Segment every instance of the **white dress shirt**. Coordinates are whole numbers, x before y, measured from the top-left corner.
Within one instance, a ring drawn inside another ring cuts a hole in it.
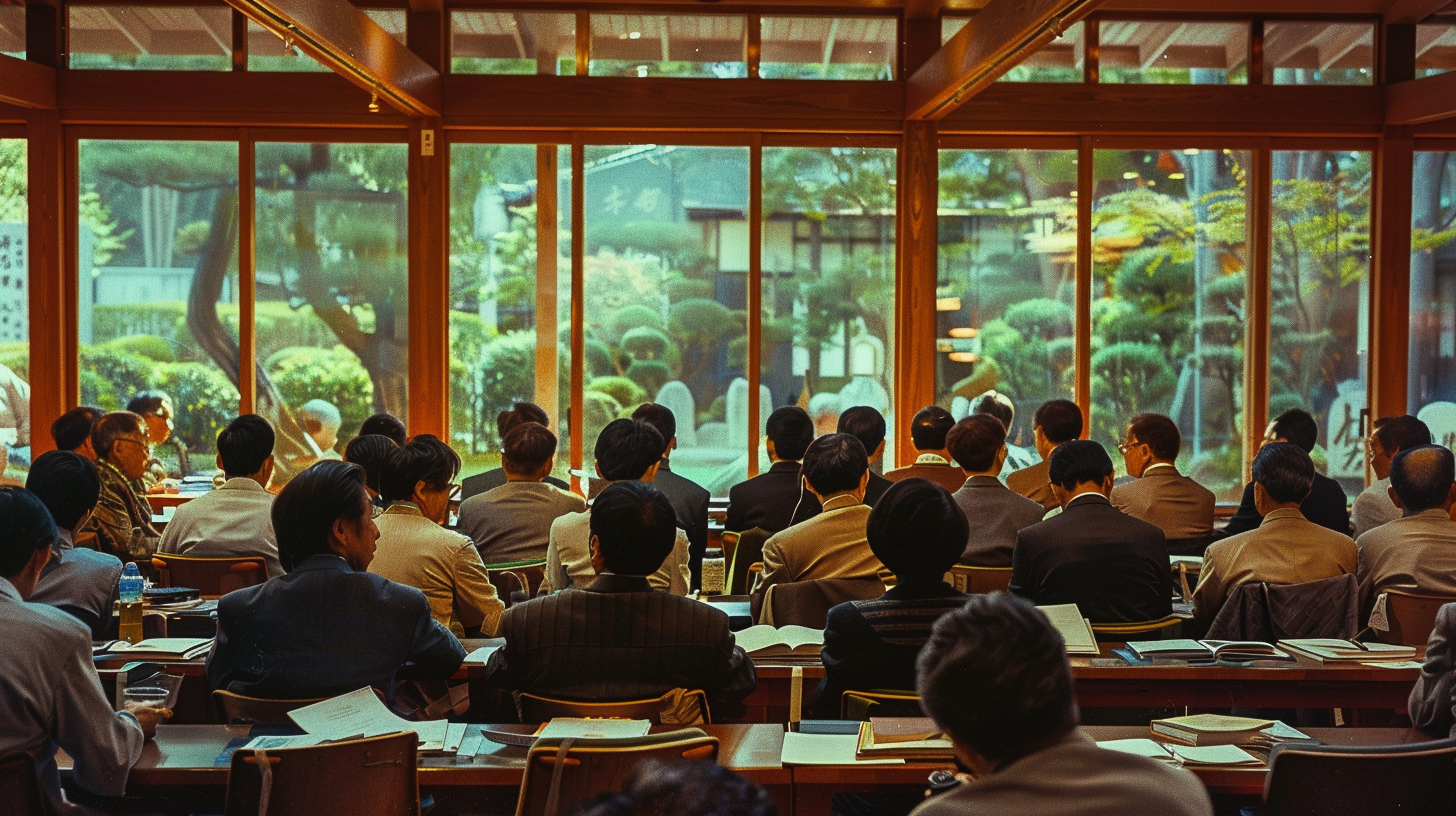
[[[233,477],[215,490],[179,506],[163,532],[158,552],[197,557],[227,557],[260,556],[264,558],[269,578],[283,574],[271,518],[273,496],[250,477]]]
[[[556,519],[550,529],[545,576],[553,591],[590,584],[596,576],[590,553],[590,509],[584,512],[567,514]],[[665,590],[678,595],[687,595],[690,589],[689,542],[685,531],[678,527],[673,549],[656,572],[647,577],[653,589]]]

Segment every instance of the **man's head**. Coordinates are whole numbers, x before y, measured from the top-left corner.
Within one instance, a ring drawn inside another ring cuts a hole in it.
[[[51,548],[57,536],[56,526],[42,501],[26,489],[3,486],[0,490],[0,529],[5,531],[0,537],[0,576],[14,585],[23,599],[29,597],[51,553]]]
[[[1100,443],[1090,440],[1075,439],[1058,445],[1051,453],[1049,464],[1049,477],[1053,492],[1063,506],[1078,494],[1090,491],[1110,495],[1113,479],[1113,464],[1107,452]]]
[[[1079,438],[1083,429],[1083,417],[1081,411],[1075,403],[1065,399],[1054,399],[1046,402],[1039,406],[1033,418],[1033,426],[1038,452],[1045,458],[1049,457],[1051,450],[1062,444]]]
[[[971,415],[988,415],[998,419],[1009,432],[1015,417],[1015,406],[1009,398],[992,389],[978,397],[972,402]]]
[[[912,444],[918,451],[941,451],[947,448],[947,434],[957,423],[949,412],[939,406],[929,406],[920,410],[912,420],[911,429]]]
[[[1307,412],[1300,409],[1291,409],[1284,412],[1271,422],[1266,431],[1265,438],[1266,442],[1286,442],[1296,445],[1307,454],[1313,451],[1318,439],[1318,427],[1313,417]]]
[[[642,420],[620,418],[608,424],[598,436],[594,450],[594,457],[598,474],[601,478],[611,481],[637,480],[650,482],[655,475],[663,453],[666,448],[666,442],[656,428]]]
[[[502,467],[510,479],[541,482],[553,467],[558,441],[554,433],[544,426],[536,423],[521,423],[506,434],[503,443]]]
[[[362,423],[356,436],[379,435],[390,438],[398,446],[404,445],[408,438],[406,426],[401,420],[389,413],[378,413],[371,416]]]
[[[339,555],[354,571],[365,572],[373,558],[379,533],[374,521],[362,469],[355,464],[333,460],[323,460],[314,464],[288,482],[273,502],[271,517],[277,541],[280,561],[285,571],[291,571],[308,558],[317,555]]]
[[[939,485],[924,479],[908,478],[892,484],[879,499],[868,517],[866,535],[871,550],[880,561],[896,575],[900,583],[937,583],[957,561],[965,549],[969,535],[969,527],[964,513],[948,491]]]
[[[383,475],[388,466],[389,459],[400,446],[390,437],[377,434],[357,436],[346,446],[343,457],[345,461],[358,465],[363,470],[366,487],[374,496],[381,493]]]
[[[321,399],[312,399],[298,409],[298,418],[302,423],[307,434],[311,437],[322,453],[328,453],[338,444],[338,434],[342,422],[342,418],[338,408],[331,403]]]
[[[815,436],[815,429],[813,421],[805,410],[796,406],[784,406],[773,411],[767,421],[765,429],[767,438],[768,452],[772,461],[800,461]]]
[[[106,413],[100,409],[92,406],[79,406],[64,413],[51,424],[50,433],[58,450],[76,452],[93,462],[96,458],[96,453],[90,442],[91,428]]]
[[[150,440],[153,445],[163,444],[170,439],[174,426],[174,409],[172,401],[166,393],[156,390],[149,390],[140,393],[131,399],[127,405],[126,410],[141,416],[145,422]]]
[[[245,414],[232,421],[217,437],[217,463],[223,470],[227,478],[250,477],[266,488],[273,469],[273,457],[275,434],[271,424],[261,416],[254,414]]]
[[[710,760],[672,761],[651,759],[639,764],[628,778],[621,792],[606,793],[584,803],[575,816],[661,816],[666,813],[684,816],[772,816],[778,812],[771,796],[756,784]]]
[[[856,406],[843,411],[839,416],[837,432],[843,434],[849,434],[857,438],[867,453],[867,460],[874,460],[882,453],[887,430],[885,419],[879,411],[869,406]]]
[[[668,499],[652,485],[637,481],[620,481],[607,486],[596,498],[590,510],[589,519],[593,565],[598,573],[607,572],[630,576],[647,576],[656,572],[673,549],[676,541],[676,516]]]
[[[1366,448],[1371,467],[1378,479],[1389,478],[1392,458],[1401,451],[1419,446],[1433,444],[1432,435],[1427,425],[1415,417],[1407,415],[1380,417],[1374,421],[1372,432],[1366,441]]]
[[[1128,474],[1139,479],[1150,464],[1171,464],[1176,461],[1181,445],[1181,436],[1176,424],[1168,416],[1152,413],[1144,413],[1136,416],[1130,421],[1124,435],[1124,440],[1118,447],[1123,456]]]
[[[1391,461],[1389,476],[1391,483],[1389,490],[1392,500],[1407,516],[1433,509],[1449,510],[1456,498],[1456,458],[1450,450],[1442,446],[1427,444],[1408,447],[1397,453]]]
[[[953,741],[963,762],[979,771],[988,771],[998,765],[1021,757],[1074,730],[1079,720],[1072,675],[1062,638],[1043,614],[1027,601],[1004,592],[971,596],[964,607],[941,616],[917,660],[917,688],[924,709]]]
[[[549,418],[545,411],[534,403],[526,402],[515,402],[510,409],[500,412],[497,416],[497,429],[499,438],[503,439],[517,425],[528,422],[549,426]]]
[[[96,452],[99,460],[107,462],[118,469],[128,480],[141,479],[150,458],[151,448],[145,424],[141,416],[128,411],[119,411],[106,414],[94,424],[91,434],[92,446]]]
[[[1314,481],[1315,469],[1307,451],[1299,444],[1291,442],[1270,442],[1261,448],[1252,464],[1252,474],[1255,487],[1255,503],[1260,515],[1266,515],[1270,510],[1282,507],[1298,507],[1309,494]]]
[[[809,489],[820,499],[839,493],[858,491],[858,495],[862,498],[868,475],[868,462],[863,445],[857,437],[846,433],[836,433],[823,436],[813,441],[803,457],[801,471]]]
[[[390,456],[381,480],[381,495],[385,502],[406,501],[414,503],[425,517],[437,522],[443,521],[448,510],[450,495],[454,487],[452,483],[461,466],[461,460],[458,454],[441,440],[431,434],[422,434],[414,437]]]
[[[80,455],[70,451],[49,451],[36,458],[27,477],[26,488],[45,505],[57,527],[73,532],[87,521],[98,503],[100,488],[99,476],[93,463]]]
[[[664,453],[676,447],[676,418],[672,411],[664,406],[654,403],[645,403],[637,408],[632,415],[632,419],[646,422],[655,428],[667,443]]]
[[[1007,454],[1006,446],[1007,428],[1000,420],[990,414],[971,414],[955,425],[947,435],[947,448],[957,464],[968,474],[982,474],[995,476],[999,474]]]

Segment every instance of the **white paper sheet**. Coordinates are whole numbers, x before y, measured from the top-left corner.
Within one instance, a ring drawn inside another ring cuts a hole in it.
[[[308,747],[320,744],[325,740],[313,735],[304,735],[302,736],[262,736],[254,738],[236,750],[249,751],[261,749],[268,750]]]
[[[500,644],[483,646],[474,650],[465,657],[464,663],[484,664],[488,662],[492,654],[501,648]]]
[[[1145,738],[1134,738],[1130,739],[1124,739],[1100,741],[1095,744],[1100,748],[1151,758],[1163,760],[1170,760],[1174,758],[1163,745],[1153,740]]]
[[[784,739],[781,758],[784,765],[891,765],[904,764],[906,760],[897,758],[866,760],[856,760],[855,755],[858,742],[858,735],[816,734],[806,734],[795,732],[787,732]]]
[[[402,731],[416,731],[419,724],[409,722],[395,715],[381,702],[372,689],[366,688],[291,711],[288,716],[307,733],[332,741],[380,735]],[[443,743],[443,733],[440,738]]]
[[[1407,661],[1364,662],[1359,665],[1381,668],[1394,669],[1420,669],[1424,664],[1420,661],[1411,660]]]
[[[1257,758],[1238,747],[1233,745],[1197,746],[1169,745],[1169,749],[1177,756],[1188,763],[1213,765],[1261,764]]]
[[[608,719],[584,718],[565,718],[559,717],[551,719],[536,737],[540,739],[582,738],[593,739],[621,739],[641,737],[648,735],[651,723],[647,720]]]

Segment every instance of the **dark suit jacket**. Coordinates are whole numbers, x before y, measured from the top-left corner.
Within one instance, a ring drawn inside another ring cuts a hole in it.
[[[773,464],[769,470],[730,489],[725,531],[741,532],[757,527],[775,533],[818,514],[820,510],[819,502],[808,490],[801,487],[799,478],[800,464],[792,461],[781,461]]]
[[[505,484],[507,479],[503,468],[497,468],[464,478],[461,482],[461,488],[460,497],[461,501]],[[545,476],[544,482],[567,491],[571,489],[569,484],[552,476]]]
[[[689,561],[692,587],[701,586],[701,562],[707,545],[709,491],[687,478],[670,471],[668,461],[664,459],[651,485],[667,496],[674,510],[678,526],[686,532],[689,540]]]
[[[1316,472],[1310,494],[1300,506],[1300,511],[1308,521],[1346,535],[1350,535],[1350,519],[1347,497],[1337,481]],[[1238,511],[1230,519],[1224,531],[1224,537],[1235,535],[1259,527],[1262,519],[1255,506],[1253,482],[1246,484]]]
[[[1164,535],[1159,528],[1118,511],[1101,495],[1084,495],[1069,503],[1061,514],[1018,531],[1009,590],[1040,605],[1076,603],[1083,616],[1094,622],[1134,622],[1160,619],[1171,613],[1171,580]]]
[[[714,720],[737,717],[745,711],[742,701],[757,686],[753,664],[735,643],[726,613],[698,601],[651,589],[645,578],[601,573],[589,585],[509,607],[501,620],[501,632],[507,643],[492,655],[485,671],[488,685],[552,697],[582,700],[623,700],[655,697],[675,687],[705,691]]]
[[[309,558],[285,575],[225,595],[218,603],[218,636],[206,665],[210,687],[256,697],[284,699],[334,696],[371,685],[392,699],[398,670],[408,662],[416,679],[446,679],[462,664],[466,652],[448,629],[432,619],[424,593],[367,572],[355,572],[338,556],[320,555]]]
[[[863,503],[872,508],[878,500],[893,483],[893,482],[871,471],[870,471]]]

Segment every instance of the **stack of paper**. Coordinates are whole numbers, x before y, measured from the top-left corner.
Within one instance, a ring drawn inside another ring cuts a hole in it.
[[[276,740],[280,738],[258,738],[245,745],[244,749],[296,747],[404,732],[415,732],[419,741],[419,751],[438,752],[445,748],[449,723],[444,720],[412,722],[400,718],[387,708],[369,687],[359,690],[295,710],[288,715],[308,736],[303,738],[282,738],[296,741],[290,744],[255,745],[260,739]]]
[[[649,720],[556,717],[549,722],[535,736],[539,739],[626,739],[646,736],[649,732],[651,724]]]
[[[895,758],[864,760],[856,759],[858,735],[818,734],[807,734],[789,731],[785,735],[781,756],[782,763],[786,765],[887,765],[904,764],[904,759]]]

